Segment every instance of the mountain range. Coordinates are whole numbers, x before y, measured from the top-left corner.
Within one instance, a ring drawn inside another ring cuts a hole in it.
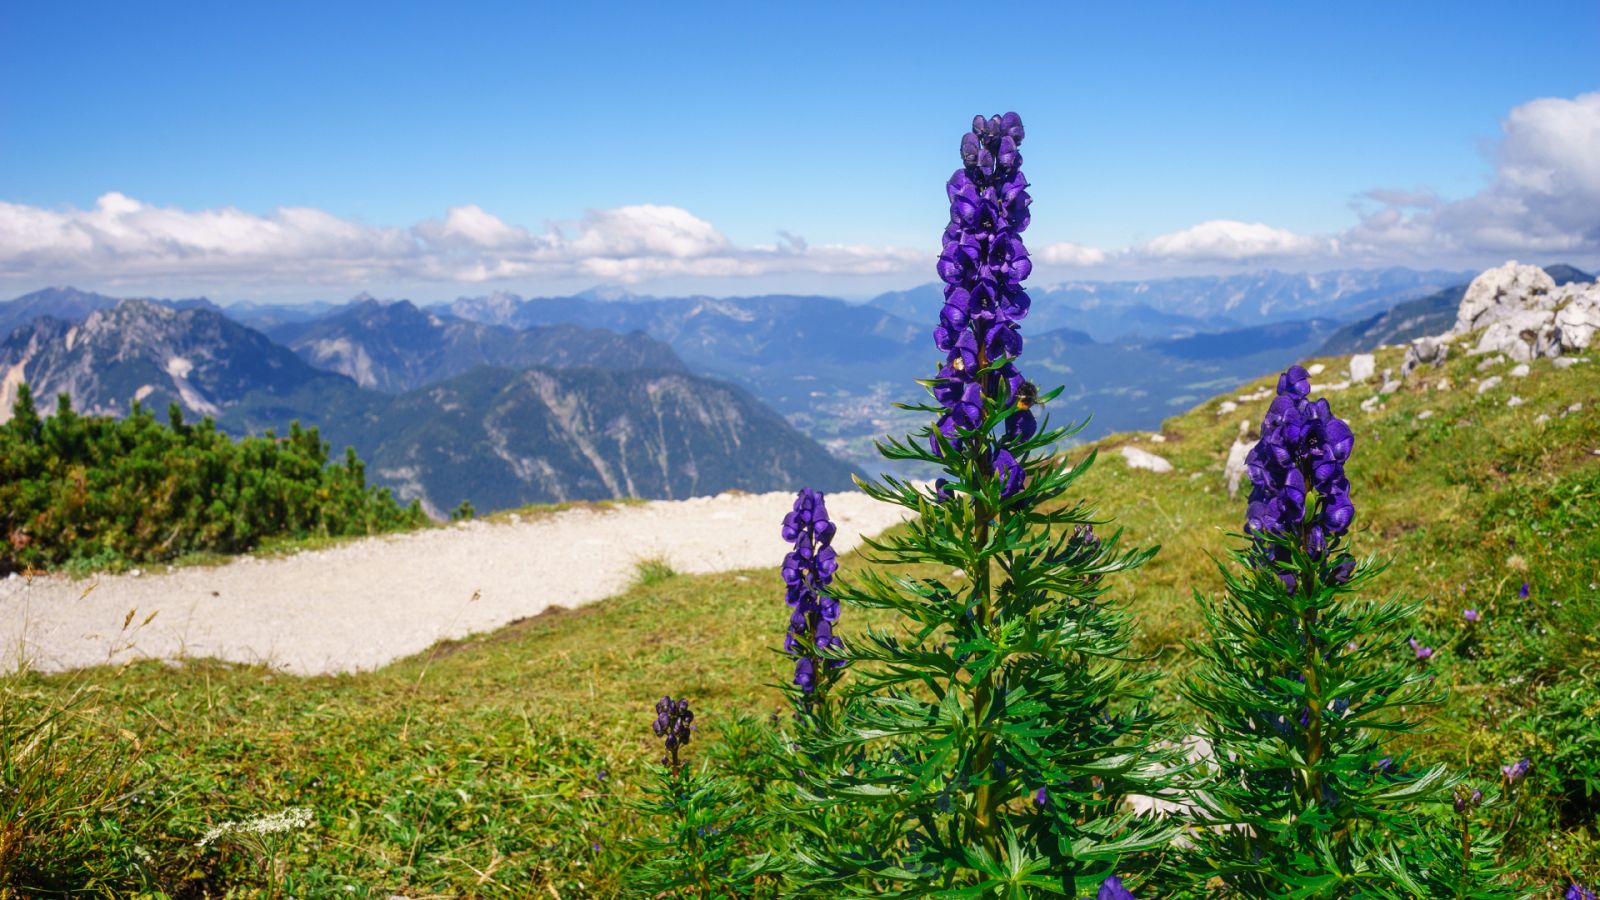
[[[731,489],[762,491],[807,484],[832,490],[849,486],[851,469],[740,388],[689,373],[669,348],[641,334],[626,335],[568,325],[519,332],[441,318],[409,306],[360,303],[302,329],[299,353],[201,303],[180,308],[147,300],[125,300],[109,306],[90,299],[66,312],[89,310],[78,322],[41,316],[14,330],[0,344],[0,421],[9,417],[20,384],[27,382],[48,411],[62,393],[84,414],[120,415],[135,401],[158,408],[173,404],[190,417],[208,416],[235,434],[283,429],[292,421],[319,428],[333,447],[352,446],[367,460],[374,479],[439,516],[464,499],[485,511],[532,503],[616,497],[679,498]],[[327,341],[345,341],[349,353],[327,354]],[[307,357],[349,372],[318,368]]]
[[[677,497],[731,488],[845,487],[850,472],[885,468],[872,442],[925,423],[894,404],[922,399],[915,378],[931,376],[940,357],[929,334],[943,295],[935,284],[854,303],[824,296],[646,297],[604,288],[569,297],[528,299],[503,292],[427,306],[360,295],[344,304],[218,306],[207,300],[124,300],[60,287],[0,303],[0,416],[7,415],[18,384],[26,379],[42,400],[66,391],[80,410],[117,415],[136,399],[150,406],[172,403],[239,433],[284,427],[292,420],[318,426],[334,446],[355,445],[377,480],[440,513],[465,498],[484,511],[523,503],[616,496]],[[1056,285],[1037,288],[1025,329],[1024,371],[1043,388],[1065,387],[1049,411],[1058,422],[1090,420],[1078,440],[1158,426],[1163,419],[1201,399],[1310,355],[1352,352],[1448,329],[1470,274],[1394,269],[1299,275],[1271,272],[1225,277]],[[1558,281],[1589,278],[1571,267],[1551,267]]]

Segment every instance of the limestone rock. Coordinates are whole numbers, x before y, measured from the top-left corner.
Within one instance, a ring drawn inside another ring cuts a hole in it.
[[[1469,286],[1460,307],[1451,336],[1482,330],[1473,353],[1501,352],[1522,363],[1537,358],[1553,358],[1588,348],[1600,331],[1600,283],[1574,283],[1558,287],[1542,269],[1513,263],[1481,273]]]
[[[1412,372],[1421,365],[1431,365],[1436,367],[1442,364],[1448,356],[1448,344],[1434,338],[1424,337],[1412,342],[1408,347],[1401,368],[1401,380],[1407,379]]]
[[[1392,394],[1398,392],[1402,386],[1401,382],[1387,379],[1379,389],[1379,393],[1384,394]]]
[[[1514,395],[1508,399],[1506,405],[1509,407],[1517,407],[1522,405],[1525,401],[1520,397]]]
[[[1246,472],[1246,458],[1255,443],[1242,436],[1235,440],[1230,448],[1224,468],[1224,477],[1230,498],[1236,496],[1241,482]]]
[[[1326,366],[1321,363],[1316,363],[1307,368],[1308,375],[1315,376],[1322,374],[1326,370]]]
[[[1425,420],[1432,417],[1434,413],[1431,409],[1426,409],[1419,412],[1416,417],[1419,420]]]
[[[1368,413],[1376,411],[1382,404],[1382,397],[1379,395],[1374,395],[1362,401],[1360,405],[1361,410]]]
[[[1376,362],[1373,354],[1356,354],[1351,357],[1349,364],[1350,381],[1355,382],[1364,382],[1372,377],[1376,368]]]
[[[1124,446],[1120,450],[1130,469],[1141,469],[1161,473],[1171,472],[1173,468],[1172,464],[1164,458],[1136,447]]]
[[[1502,266],[1483,272],[1471,282],[1458,309],[1457,320],[1452,333],[1459,334],[1473,331],[1505,318],[1511,313],[1528,309],[1554,310],[1552,295],[1556,288],[1554,279],[1536,265],[1521,265],[1511,260]]]
[[[1519,378],[1526,377],[1530,374],[1530,366],[1526,363],[1520,363],[1508,373],[1511,377],[1515,377]]]
[[[1502,381],[1502,377],[1497,375],[1483,380],[1477,387],[1477,393],[1482,394],[1498,386]]]
[[[1557,299],[1558,307],[1554,319],[1554,323],[1560,345],[1565,352],[1586,349],[1593,343],[1595,335],[1600,329],[1600,282],[1584,285],[1566,285]]]

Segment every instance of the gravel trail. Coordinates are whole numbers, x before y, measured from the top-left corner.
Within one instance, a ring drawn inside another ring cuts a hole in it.
[[[703,573],[752,568],[773,568],[774,599],[782,595],[775,570],[787,548],[777,532],[794,494],[731,495],[559,512],[513,523],[479,522],[358,541],[281,558],[242,558],[223,565],[76,579],[56,575],[0,581],[0,667],[56,671],[147,658],[211,658],[266,665],[300,675],[368,670],[427,648],[442,639],[488,631],[555,606],[575,607],[619,593],[629,584],[638,561],[663,556],[678,572]],[[904,510],[853,491],[827,495],[828,508],[839,529],[834,544],[843,553],[901,520]]]

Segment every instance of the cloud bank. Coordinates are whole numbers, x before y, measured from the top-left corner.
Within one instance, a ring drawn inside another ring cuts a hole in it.
[[[751,276],[791,273],[865,275],[932,267],[933,254],[899,248],[852,245],[811,245],[790,234],[774,245],[736,245],[705,221],[676,206],[640,205],[589,211],[575,221],[553,223],[539,233],[506,222],[476,205],[454,207],[440,220],[428,220],[407,228],[381,227],[344,219],[313,208],[285,207],[263,216],[234,208],[193,211],[154,206],[115,192],[102,195],[91,210],[51,210],[0,201],[0,278],[56,280],[84,276],[129,280],[214,278],[253,283],[351,284],[407,281],[476,283],[517,278],[588,278],[633,282],[672,276]]]
[[[375,226],[306,207],[284,207],[262,215],[231,207],[196,211],[157,206],[114,192],[99,197],[92,209],[50,209],[0,201],[0,282],[25,285],[82,279],[98,283],[217,282],[249,287],[597,280],[632,284],[672,278],[733,279],[773,276],[927,276],[936,249],[809,243],[802,237],[779,230],[772,245],[734,243],[709,222],[680,207],[643,204],[587,211],[579,219],[549,223],[537,230],[507,222],[477,205],[463,205],[409,227]],[[1382,188],[1357,197],[1358,223],[1336,234],[1301,234],[1266,223],[1214,219],[1114,251],[1066,241],[1035,246],[1035,261],[1045,266],[1086,269],[1262,265],[1324,267],[1375,264],[1499,261],[1509,257],[1600,257],[1600,91],[1571,98],[1540,98],[1513,108],[1502,123],[1503,135],[1491,154],[1492,176],[1484,190],[1450,202],[1427,190]]]

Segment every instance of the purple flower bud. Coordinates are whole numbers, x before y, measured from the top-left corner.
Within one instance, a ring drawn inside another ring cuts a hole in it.
[[[1515,763],[1507,765],[1502,767],[1502,772],[1505,778],[1508,782],[1513,784],[1522,780],[1531,766],[1531,762],[1528,758],[1524,758]]]
[[[1036,792],[1034,798],[1035,805],[1041,807],[1047,806],[1048,802],[1048,795],[1046,787],[1040,787]]]
[[[1481,617],[1479,610],[1470,608],[1463,611],[1463,616],[1466,621],[1475,623],[1481,620]]]
[[[1525,599],[1530,595],[1530,584],[1523,581],[1518,592],[1519,597]]]
[[[1428,660],[1434,653],[1434,649],[1429,646],[1425,646],[1421,644],[1414,638],[1410,638],[1409,643],[1413,650],[1417,660]]]
[[[1587,888],[1576,882],[1571,882],[1564,894],[1564,900],[1596,900],[1596,895]]]

